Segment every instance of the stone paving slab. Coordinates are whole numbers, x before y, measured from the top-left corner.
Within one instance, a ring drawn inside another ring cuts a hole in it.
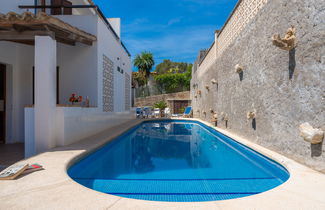
[[[11,181],[0,181],[0,209],[6,210],[15,209],[103,209],[120,209],[124,210],[129,209],[152,209],[156,210],[161,209],[256,209],[300,209],[325,210],[325,175],[300,164],[294,161],[268,149],[264,148],[238,136],[232,134],[225,130],[219,129],[215,129],[226,135],[277,161],[286,167],[290,173],[290,177],[288,181],[278,187],[266,192],[257,195],[231,200],[207,202],[178,203],[168,202],[160,202],[136,200],[109,195],[86,188],[73,181],[66,173],[68,167],[85,155],[90,153],[100,147],[111,141],[125,131],[135,126],[144,120],[133,120],[118,126],[116,126],[96,135],[83,140],[69,146],[56,148],[50,151],[22,161],[30,163],[38,162],[44,166],[45,170],[36,172]],[[211,126],[203,121],[197,120],[207,125]]]

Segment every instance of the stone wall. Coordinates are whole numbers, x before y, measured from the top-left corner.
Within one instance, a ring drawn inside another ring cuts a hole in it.
[[[231,42],[227,41],[227,47],[218,52],[218,46],[223,45],[223,41],[219,39],[224,31],[219,35],[216,57],[215,61],[209,66],[203,68],[199,67],[193,75],[191,87],[191,94],[194,117],[200,118],[206,121],[211,121],[212,116],[211,109],[218,114],[218,126],[228,129],[232,132],[247,138],[253,141],[321,171],[325,171],[325,147],[320,144],[312,145],[304,141],[299,135],[299,125],[307,121],[315,127],[321,127],[325,125],[325,0],[300,1],[284,0],[272,0],[265,3],[250,19],[237,35],[235,34]],[[272,35],[279,33],[282,37],[291,25],[295,26],[298,44],[296,48],[289,52],[274,46],[271,39]],[[248,111],[256,111],[256,121],[246,120]],[[243,66],[244,70],[242,74],[235,73],[236,64]],[[212,78],[217,82],[212,84]],[[235,11],[233,16],[237,16]],[[237,19],[241,19],[240,15]]]
[[[140,98],[136,98],[135,101],[135,107],[154,106],[154,104],[160,101],[165,101],[171,109],[172,114],[173,112],[172,108],[173,110],[172,104],[173,106],[173,101],[178,101],[176,100],[185,101],[190,101],[190,92],[188,91],[184,91],[186,92],[182,92],[167,94],[157,95],[146,97]]]
[[[247,25],[247,24],[251,22],[257,14],[264,6],[269,0],[239,0],[237,5],[235,9],[231,15],[231,18],[229,18],[226,24],[218,35],[217,50],[216,56],[220,56],[225,49],[230,45]]]
[[[216,58],[216,43],[214,42],[206,53],[207,53],[201,63],[199,61],[198,64],[201,69],[206,69],[212,64],[213,64]]]

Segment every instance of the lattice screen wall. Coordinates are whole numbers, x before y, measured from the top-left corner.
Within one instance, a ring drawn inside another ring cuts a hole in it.
[[[131,106],[131,78],[129,74],[125,73],[125,109],[126,111],[130,110]]]
[[[112,60],[110,60],[107,56],[103,55],[103,111],[106,112],[113,112],[114,110],[114,64]]]

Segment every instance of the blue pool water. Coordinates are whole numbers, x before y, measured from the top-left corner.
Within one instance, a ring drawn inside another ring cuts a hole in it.
[[[221,200],[250,196],[269,190],[283,183],[289,178],[289,174],[281,165],[250,149],[222,134],[198,122],[175,120],[153,121],[143,123],[125,133],[112,142],[103,147],[69,168],[68,173],[72,179],[84,186],[105,193],[123,197],[138,199],[157,201],[184,202]]]

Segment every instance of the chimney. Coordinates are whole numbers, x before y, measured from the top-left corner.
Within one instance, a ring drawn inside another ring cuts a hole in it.
[[[108,20],[114,30],[120,39],[121,37],[121,23],[120,18],[110,18],[106,19]]]

